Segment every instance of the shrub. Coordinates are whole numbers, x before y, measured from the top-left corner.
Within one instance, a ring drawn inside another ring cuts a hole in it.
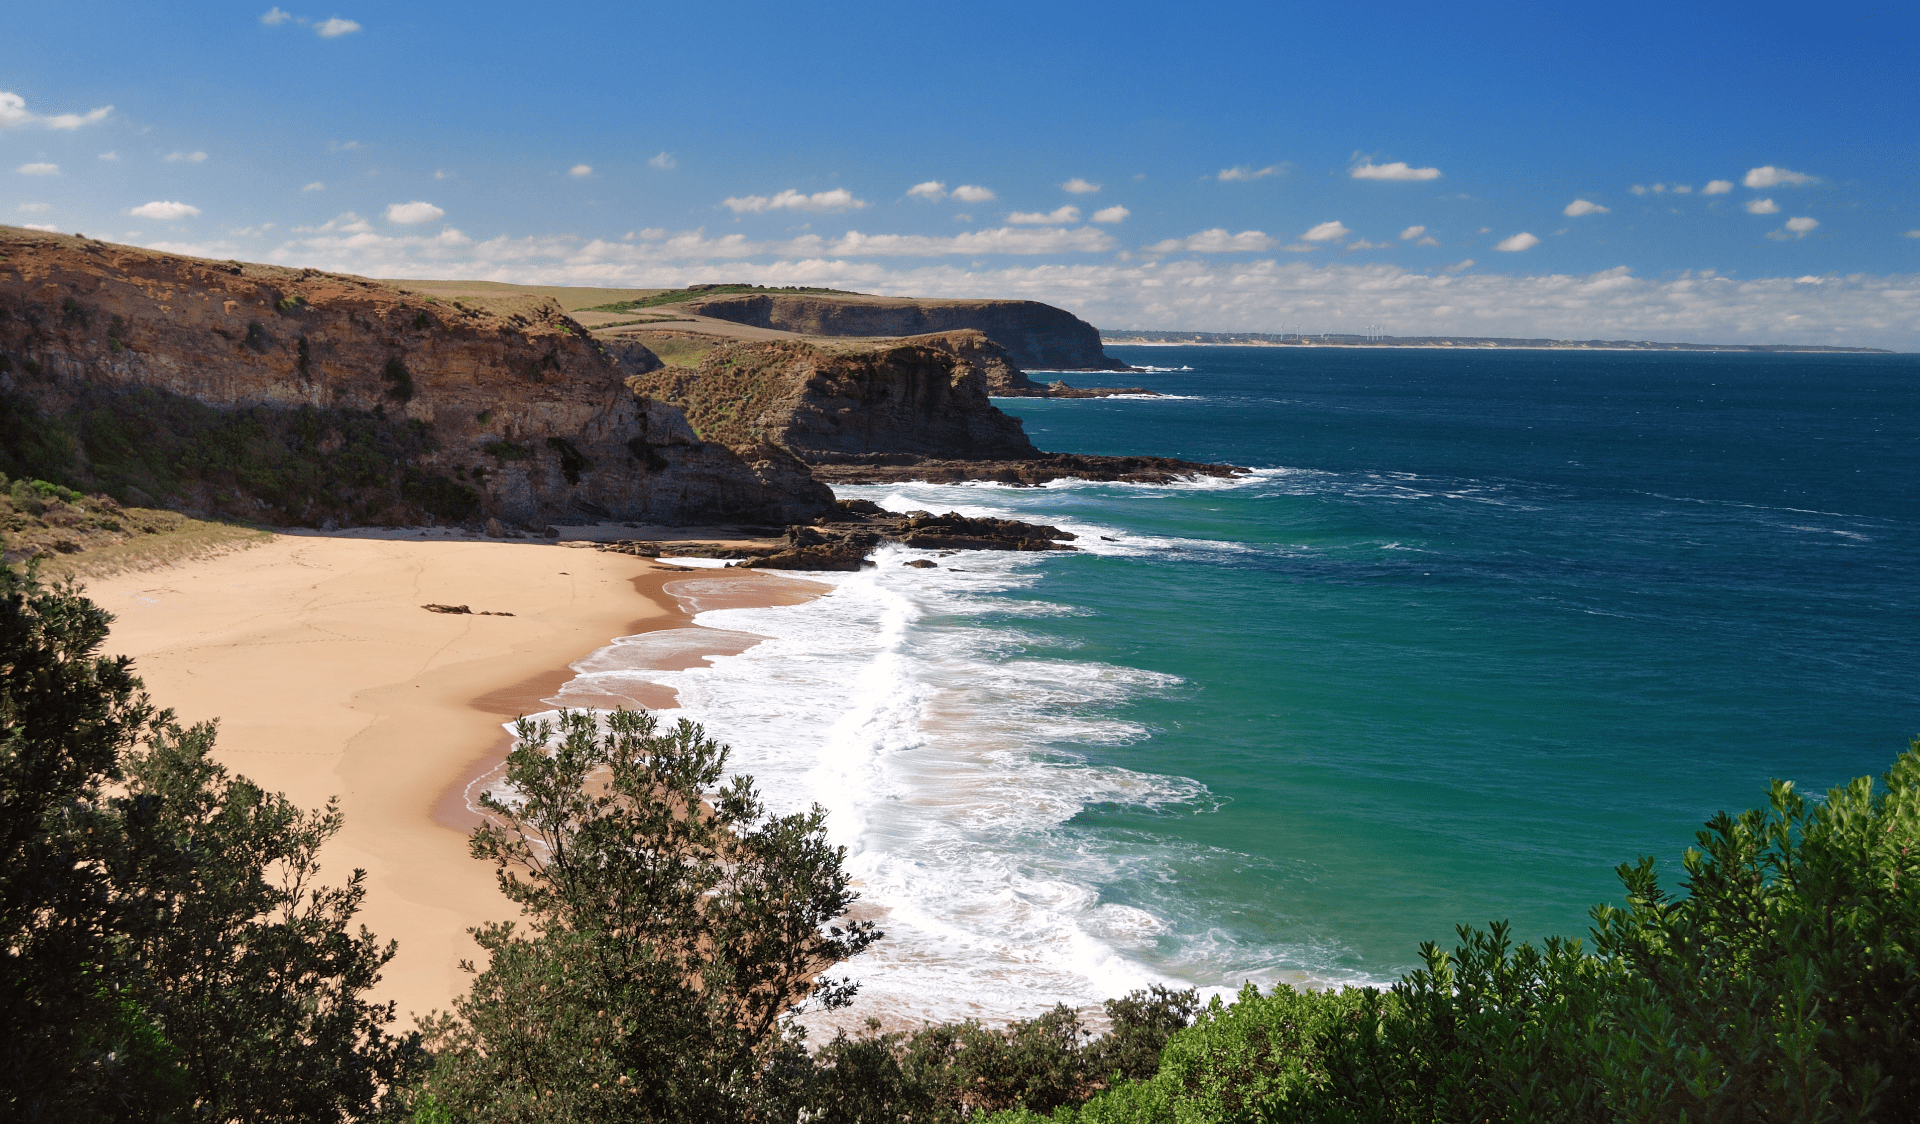
[[[410,401],[416,391],[410,372],[402,359],[395,356],[387,362],[382,372],[382,377],[388,384],[387,397],[402,403]]]

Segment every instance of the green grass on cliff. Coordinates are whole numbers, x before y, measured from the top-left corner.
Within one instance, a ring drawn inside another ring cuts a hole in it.
[[[58,412],[48,413],[32,398],[20,392],[0,393],[0,474],[45,480],[83,493],[102,493],[121,505],[172,508],[272,525],[401,525],[436,520],[456,523],[478,511],[479,496],[470,488],[419,463],[437,447],[429,426],[373,413],[338,409],[213,408],[186,397],[151,389],[120,391],[89,387]]]
[[[613,313],[621,313],[638,309],[676,304],[709,296],[758,293],[857,296],[861,294],[848,291],[811,287],[772,287],[744,284],[695,285],[684,289],[666,291],[635,300],[621,301],[591,307],[583,310]]]
[[[197,519],[172,511],[123,506],[104,494],[86,495],[38,478],[11,480],[0,473],[0,556],[9,567],[37,561],[47,577],[100,577],[127,570],[143,570],[180,561],[242,549],[268,540],[271,535],[252,526]]]

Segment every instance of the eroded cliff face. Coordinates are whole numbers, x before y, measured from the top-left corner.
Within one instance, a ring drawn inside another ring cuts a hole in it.
[[[911,338],[868,350],[840,352],[797,342],[733,344],[707,352],[697,368],[669,367],[628,379],[638,393],[679,406],[702,437],[741,448],[772,443],[811,465],[888,463],[911,464],[923,458],[950,460],[1004,460],[1039,456],[1018,420],[1000,411],[989,400],[986,370],[1006,367],[1005,352],[979,332],[966,331]]]
[[[187,494],[153,497],[286,525],[335,521],[499,520],[526,525],[611,519],[673,524],[726,520],[783,523],[807,520],[831,508],[831,496],[792,456],[765,442],[732,447],[699,438],[676,407],[635,397],[624,381],[658,363],[643,347],[609,350],[547,300],[496,313],[354,277],[175,256],[78,238],[0,227],[0,393],[34,406],[70,435],[75,473],[104,477],[104,465],[129,464],[127,480],[164,479]],[[291,465],[270,481],[249,480],[244,448],[220,474],[180,476],[149,460],[145,477],[139,471],[138,424],[170,410],[193,421],[149,433],[155,442],[261,441],[260,459]],[[310,461],[338,473],[303,490],[287,483]]]
[[[1126,370],[1128,366],[1105,356],[1097,329],[1065,310],[1037,302],[1020,300],[943,300],[844,295],[753,293],[696,298],[680,306],[691,313],[746,324],[818,336],[895,337],[977,330],[1005,349],[1012,365],[1024,370]]]

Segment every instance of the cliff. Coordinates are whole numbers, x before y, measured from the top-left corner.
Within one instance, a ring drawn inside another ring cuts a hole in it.
[[[1231,475],[1233,467],[1150,457],[1106,457],[1045,453],[1031,445],[1020,421],[995,407],[988,396],[990,379],[1014,374],[1003,349],[976,330],[920,336],[873,345],[833,348],[797,341],[726,343],[701,353],[697,366],[672,366],[631,376],[627,382],[638,394],[679,407],[702,438],[740,448],[776,445],[812,467],[814,478],[843,484],[919,479],[940,481],[987,480],[1036,484],[1064,477],[1163,483],[1191,475]]]
[[[832,509],[831,496],[793,456],[770,444],[725,445],[698,437],[677,408],[636,397],[624,383],[659,363],[644,347],[603,345],[547,298],[482,308],[351,276],[185,257],[0,226],[0,471],[53,476],[139,504],[156,501],[274,524],[477,522],[492,519],[527,525],[609,519],[680,525],[726,519],[781,524],[806,520]]]
[[[979,331],[1005,349],[1012,366],[1025,370],[1128,370],[1127,366],[1104,355],[1098,329],[1067,311],[1032,300],[939,300],[845,294],[749,293],[695,297],[675,304],[676,310],[727,321],[807,335],[834,337],[902,337],[970,330]]]

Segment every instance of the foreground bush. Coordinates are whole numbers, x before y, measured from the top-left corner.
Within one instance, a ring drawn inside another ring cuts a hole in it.
[[[310,813],[227,772],[209,758],[215,732],[209,724],[186,729],[151,706],[127,660],[97,656],[111,618],[69,584],[47,589],[34,573],[0,569],[0,1119],[57,1121],[332,1121],[375,1118],[387,1111],[387,1091],[412,1078],[418,1046],[385,1032],[394,1010],[363,999],[394,951],[351,923],[363,895],[359,871],[340,889],[316,885],[318,850],[341,826],[335,808]]]
[[[1650,858],[1619,867],[1628,906],[1595,908],[1591,954],[1576,940],[1512,947],[1501,924],[1483,932],[1464,928],[1454,953],[1423,945],[1424,967],[1391,989],[1314,993],[1244,991],[1234,1004],[1213,1003],[1192,1027],[1170,1038],[1157,1074],[1043,1115],[1031,1105],[990,1118],[997,1124],[1049,1119],[1087,1124],[1203,1124],[1248,1121],[1909,1121],[1920,1118],[1920,738],[1876,786],[1865,777],[1812,801],[1775,781],[1767,808],[1712,819],[1683,858],[1685,897],[1663,891]]]

